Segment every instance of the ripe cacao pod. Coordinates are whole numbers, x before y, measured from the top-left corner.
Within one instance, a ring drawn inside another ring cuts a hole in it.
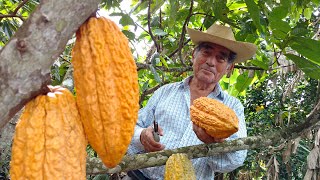
[[[194,100],[193,104],[190,108],[190,113],[192,122],[198,126],[204,129],[210,135],[215,138],[226,138],[238,131],[238,118],[234,111],[230,108],[221,102],[217,100],[206,97],[201,97]]]
[[[86,149],[87,143],[79,113],[77,109],[75,99],[71,92],[64,88],[50,87],[52,91],[45,95],[40,95],[27,103],[23,112],[17,124],[13,141],[11,162],[10,167],[10,176],[12,180],[19,179],[86,179]]]
[[[129,47],[127,38],[120,30],[114,22],[104,17],[92,17],[79,27],[79,29],[76,34],[76,41],[72,53],[73,58],[72,63],[74,67],[74,79],[75,83],[77,104],[83,121],[84,127],[89,143],[107,167],[111,168],[117,165],[122,159],[130,143],[138,116],[139,104],[139,93],[137,68]]]
[[[183,153],[179,153],[175,154],[172,154],[168,159],[165,166],[165,175],[164,179],[167,180],[196,180],[196,178],[194,168],[191,161],[189,160],[187,155]]]

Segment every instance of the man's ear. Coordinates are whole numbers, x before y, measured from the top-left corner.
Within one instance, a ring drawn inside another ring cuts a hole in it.
[[[192,60],[191,58],[192,63],[194,63],[195,53],[196,53],[195,50],[195,48],[192,53]]]
[[[226,77],[229,78],[230,78],[231,75],[233,71],[234,67],[234,63],[233,63],[228,66],[230,67],[227,67],[227,73]]]

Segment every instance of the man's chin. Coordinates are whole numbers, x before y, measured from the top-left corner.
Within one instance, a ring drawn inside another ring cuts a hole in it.
[[[209,76],[203,76],[199,77],[199,80],[202,82],[209,84],[214,83],[214,80],[215,76],[213,75]]]

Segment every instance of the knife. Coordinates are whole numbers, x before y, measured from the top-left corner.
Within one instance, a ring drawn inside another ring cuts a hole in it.
[[[160,140],[160,138],[158,128],[158,123],[156,121],[155,116],[153,116],[153,120],[154,118],[153,123],[153,137],[156,142],[159,142]]]

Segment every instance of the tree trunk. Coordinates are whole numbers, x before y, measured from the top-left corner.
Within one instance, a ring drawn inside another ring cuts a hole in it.
[[[29,100],[43,92],[47,91],[46,85],[50,83],[50,68],[56,58],[63,52],[68,41],[81,24],[95,11],[96,11],[101,0],[47,0],[42,2],[18,30],[14,36],[10,40],[0,51],[0,130]]]

